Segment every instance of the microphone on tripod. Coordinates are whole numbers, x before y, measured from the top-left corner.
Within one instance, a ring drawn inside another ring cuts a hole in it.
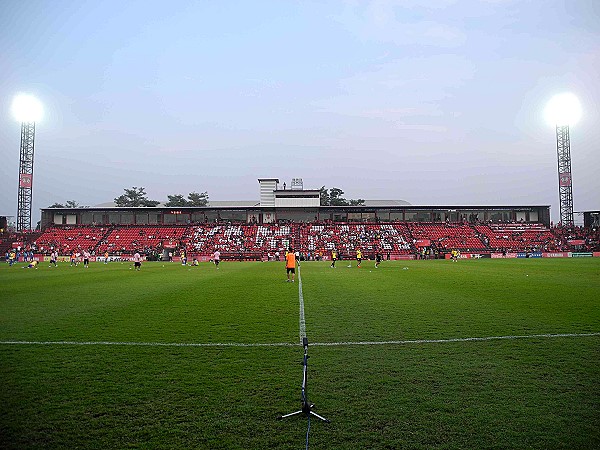
[[[331,421],[323,417],[311,410],[315,406],[309,402],[307,389],[308,373],[308,338],[303,336],[302,343],[304,349],[303,368],[303,377],[301,393],[302,408],[300,410],[284,415],[276,417],[279,420],[298,415],[305,415],[310,420],[311,415],[327,423]]]

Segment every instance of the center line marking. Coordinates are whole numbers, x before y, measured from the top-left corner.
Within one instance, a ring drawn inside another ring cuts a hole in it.
[[[300,307],[299,317],[300,343],[302,344],[304,338],[306,338],[306,326],[305,322],[304,303],[302,288],[302,281],[300,271],[300,265],[298,265],[298,275],[299,297],[299,309]]]

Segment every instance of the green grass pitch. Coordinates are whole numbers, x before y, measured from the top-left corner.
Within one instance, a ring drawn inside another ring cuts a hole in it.
[[[130,269],[130,263],[93,264],[87,269],[60,264],[58,268],[21,269],[22,265],[0,265],[0,448],[120,448],[304,449],[307,420],[301,416],[277,422],[276,416],[299,409],[303,351],[299,331],[299,283],[286,283],[283,263],[222,263],[219,271],[210,263],[188,268],[175,263],[144,263],[140,273]],[[378,270],[368,261],[359,269],[341,260],[333,270],[327,262],[305,262],[300,268],[310,360],[308,392],[316,412],[332,420],[331,424],[311,421],[310,447],[315,449],[476,448],[581,449],[600,448],[600,258],[537,259],[383,262]]]

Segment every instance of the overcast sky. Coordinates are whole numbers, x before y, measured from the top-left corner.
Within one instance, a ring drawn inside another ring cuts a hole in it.
[[[292,177],[303,177],[305,188],[340,187],[347,198],[402,199],[416,205],[551,205],[555,222],[559,215],[555,129],[544,121],[543,109],[553,94],[569,91],[578,95],[584,112],[581,121],[570,129],[575,212],[600,208],[600,2],[596,0],[378,1],[111,1],[61,1],[1,0],[0,5],[0,215],[16,215],[20,130],[9,109],[16,92],[34,93],[45,105],[45,118],[36,125],[33,203],[33,224],[39,219],[39,208],[70,200],[91,206],[114,199],[131,186],[144,186],[150,199],[165,201],[168,194],[208,191],[211,200],[259,200],[258,178],[277,178],[289,184]]]

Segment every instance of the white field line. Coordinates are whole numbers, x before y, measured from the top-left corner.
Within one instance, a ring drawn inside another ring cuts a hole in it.
[[[50,345],[95,346],[137,346],[160,347],[290,347],[299,345],[292,343],[173,343],[151,342],[141,342],[97,341],[0,341],[0,345]]]
[[[600,336],[600,331],[593,333],[577,333],[555,334],[514,335],[479,337],[456,338],[440,339],[428,339],[406,340],[376,341],[357,341],[326,343],[314,343],[310,345],[327,346],[342,346],[346,345],[350,346],[361,345],[399,345],[422,344],[452,343],[486,341],[503,340],[554,338],[583,337],[589,337]]]
[[[460,338],[438,339],[399,340],[383,341],[359,341],[311,343],[311,346],[349,346],[404,345],[461,343],[502,340],[537,339],[570,338],[576,338],[595,337],[600,336],[600,332],[593,333],[538,334],[530,335],[516,335]],[[137,346],[160,347],[293,347],[299,345],[294,343],[181,343],[139,342],[86,341],[0,341],[0,345],[22,345],[57,346],[61,345],[82,346]]]
[[[299,298],[299,326],[300,344],[302,344],[304,338],[306,338],[306,329],[304,309],[304,301],[302,287],[302,283],[300,271],[300,267],[298,264],[298,276]]]

